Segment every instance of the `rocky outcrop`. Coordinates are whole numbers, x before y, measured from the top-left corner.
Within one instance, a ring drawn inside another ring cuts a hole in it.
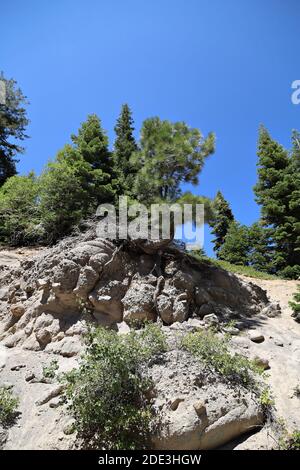
[[[40,252],[37,256],[22,262],[20,267],[14,268],[2,267],[0,282],[0,337],[5,345],[10,348],[18,345],[30,350],[50,350],[57,353],[72,355],[79,351],[81,338],[88,322],[112,326],[123,321],[127,322],[159,319],[166,325],[184,321],[191,317],[203,318],[209,315],[219,322],[250,317],[265,309],[269,316],[272,308],[263,290],[252,284],[241,281],[233,275],[207,262],[198,262],[173,247],[151,254],[151,246],[122,245],[118,246],[110,241],[97,238],[92,228],[87,233],[68,238],[56,246]]]
[[[179,347],[182,334],[213,326],[219,330],[218,335],[231,334],[230,349],[252,359],[267,369],[279,416],[285,418],[291,429],[299,428],[299,399],[296,393],[299,382],[299,337],[298,326],[285,310],[282,300],[287,303],[297,286],[291,285],[289,297],[284,286],[282,298],[273,296],[273,303],[268,302],[265,291],[247,280],[243,280],[206,262],[199,262],[170,246],[161,253],[148,244],[126,245],[122,246],[97,238],[91,231],[65,240],[56,246],[39,252],[35,257],[29,255],[23,262],[20,255],[14,264],[5,257],[0,258],[0,386],[9,388],[20,400],[16,422],[10,429],[0,429],[0,448],[9,449],[62,449],[73,448],[77,445],[76,434],[62,396],[63,392],[59,378],[47,378],[43,372],[44,367],[49,368],[54,358],[58,365],[57,373],[68,371],[77,366],[83,344],[82,339],[90,323],[113,326],[122,334],[128,334],[132,322],[146,320],[158,321],[168,340],[168,350],[152,360],[144,372],[149,375],[155,385],[150,394],[161,423],[152,435],[152,447],[158,449],[207,449],[219,447],[250,431],[260,429],[263,424],[262,409],[256,396],[241,385],[230,383]],[[264,429],[237,446],[240,448],[274,448],[274,437],[260,441],[260,436],[264,434]],[[279,291],[278,281],[260,281],[261,287],[269,289],[268,283],[275,283],[273,291]],[[278,301],[284,309],[281,316]],[[227,322],[236,319],[235,326]]]
[[[151,366],[149,373],[155,385],[155,405],[161,418],[161,425],[158,432],[153,439],[153,445],[155,449],[181,450],[211,449],[216,448],[245,433],[262,427],[264,419],[262,409],[257,400],[256,396],[241,386],[233,385],[223,380],[219,375],[205,367],[188,354],[175,348],[164,355],[161,361]]]

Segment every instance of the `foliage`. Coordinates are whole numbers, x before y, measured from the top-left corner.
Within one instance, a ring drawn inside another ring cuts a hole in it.
[[[11,245],[27,245],[37,242],[42,234],[41,228],[39,225],[39,209],[37,202],[39,187],[38,181],[33,172],[26,176],[14,176],[8,179],[0,189],[0,240]]]
[[[141,202],[151,203],[163,200],[167,202],[174,202],[180,195],[180,184],[190,182],[195,185],[198,184],[198,176],[203,167],[205,160],[214,150],[214,134],[209,134],[207,138],[204,138],[198,129],[190,128],[183,122],[178,122],[172,123],[166,120],[162,121],[157,116],[144,121],[141,131],[140,147],[140,151],[133,154],[131,161],[138,171],[136,176],[133,190],[137,199]]]
[[[271,396],[269,387],[264,387],[260,394],[260,402],[263,407],[268,408],[274,405],[275,402]]]
[[[125,193],[131,194],[131,189],[136,171],[134,166],[131,161],[132,154],[137,151],[138,147],[133,134],[134,130],[134,124],[131,111],[128,105],[124,104],[122,107],[120,115],[117,120],[115,128],[116,138],[114,144],[114,151],[113,153],[115,168],[118,174],[119,182]]]
[[[292,315],[298,323],[299,321],[300,323],[300,286],[298,286],[298,290],[297,292],[293,294],[293,301],[290,301],[289,304],[293,311]]]
[[[115,195],[112,178],[113,173],[111,156],[107,146],[107,138],[101,128],[100,121],[95,115],[91,115],[82,125],[77,136],[73,135],[72,139],[75,145],[66,145],[58,154],[55,162],[49,163],[41,177],[40,186],[40,203],[41,221],[45,231],[47,242],[52,242],[69,233],[73,227],[83,219],[93,214],[100,203],[114,202]]]
[[[140,331],[132,331],[126,335],[117,335],[116,332],[100,328],[91,331],[89,335],[87,352],[78,369],[66,374],[67,388],[66,394],[70,404],[70,409],[74,416],[76,429],[85,442],[86,447],[93,447],[109,449],[123,449],[142,448],[146,446],[150,430],[154,420],[154,413],[147,398],[147,393],[151,384],[142,372],[142,367],[150,358],[166,349],[166,344],[163,334],[157,325],[150,324]]]
[[[18,153],[22,153],[24,150],[17,142],[18,140],[23,141],[26,137],[25,130],[29,122],[27,118],[26,111],[23,106],[27,104],[27,101],[21,90],[17,86],[16,80],[10,79],[6,79],[1,71],[0,80],[5,82],[5,103],[0,105],[0,188],[8,178],[16,174],[16,157]]]
[[[52,360],[48,366],[44,366],[43,369],[43,376],[50,379],[55,378],[56,374],[56,370],[57,371],[59,367],[58,365],[58,361],[54,359],[55,360]]]
[[[200,261],[204,261],[208,263],[213,264],[222,268],[230,272],[247,276],[259,279],[278,279],[278,277],[274,275],[268,274],[268,273],[255,270],[253,267],[249,266],[231,264],[229,262],[208,257],[202,252],[193,251],[189,254]]]
[[[278,270],[278,275],[280,275],[280,277],[288,279],[300,279],[300,265],[296,265],[292,266],[287,266],[279,271]]]
[[[191,203],[194,207],[201,203],[205,203],[205,221],[209,222],[213,216],[213,208],[210,200],[202,196],[194,195],[189,192],[182,194],[181,183],[198,184],[198,175],[203,167],[205,159],[214,151],[214,137],[211,133],[205,139],[198,129],[189,128],[184,122],[173,123],[155,118],[148,119],[143,124],[139,145],[135,143],[133,121],[128,104],[123,106],[115,127],[116,137],[113,153],[109,149],[107,136],[101,125],[101,121],[95,114],[89,115],[76,134],[71,136],[72,143],[64,146],[58,153],[54,161],[49,162],[39,178],[35,178],[31,175],[14,180],[3,189],[6,197],[0,193],[0,218],[2,225],[0,236],[5,243],[24,244],[37,242],[51,244],[68,234],[85,219],[95,214],[97,206],[104,203],[114,204],[118,195],[129,195],[130,203],[143,202],[148,206],[154,202],[178,203],[179,207],[186,203]],[[20,127],[13,136],[22,138],[22,132]],[[25,195],[21,205],[17,203],[23,190]],[[195,224],[195,210],[191,217],[191,222]],[[173,224],[171,238],[175,232],[175,224]]]
[[[254,270],[259,271],[272,273],[275,272],[275,267],[273,263],[274,253],[271,236],[272,234],[272,230],[262,226],[261,222],[257,222],[250,226],[242,225],[235,221],[233,221],[230,225],[223,243],[218,251],[218,259],[237,265],[251,266]]]
[[[212,260],[213,263],[222,268],[230,272],[237,274],[245,275],[246,276],[259,279],[265,279],[267,280],[278,279],[278,277],[274,275],[269,274],[265,272],[255,270],[253,267],[249,266],[235,265],[230,263],[226,261],[214,260]]]
[[[8,426],[12,424],[16,416],[16,410],[19,402],[18,398],[14,397],[11,392],[11,391],[6,389],[2,386],[0,389],[0,424],[4,426]]]
[[[296,430],[291,433],[286,432],[284,436],[280,439],[280,450],[300,450],[300,430]]]
[[[196,204],[204,204],[204,222],[207,223],[211,222],[214,216],[214,211],[213,202],[208,198],[204,196],[195,195],[188,191],[187,191],[180,195],[180,196],[175,202],[182,207],[186,204],[190,204],[192,207],[192,217],[189,221],[185,216],[185,222],[196,222],[196,215],[195,211],[196,207]]]
[[[90,164],[93,170],[99,169],[104,173],[111,174],[113,169],[112,155],[108,148],[108,138],[101,126],[101,121],[95,113],[88,116],[86,121],[82,123],[77,135],[73,134],[71,137],[74,147],[82,157],[84,161]]]
[[[41,220],[45,233],[44,239],[46,243],[50,243],[54,242],[64,235],[70,233],[72,227],[82,219],[84,214],[87,210],[87,203],[88,197],[87,192],[83,187],[77,173],[78,167],[82,164],[84,170],[85,164],[80,157],[77,165],[71,165],[62,159],[53,163],[49,163],[46,169],[40,179],[40,202]],[[62,152],[69,152],[70,148],[65,148]]]
[[[248,233],[249,249],[247,257],[247,261],[250,266],[255,270],[264,272],[273,273],[276,271],[274,264],[274,247],[272,239],[272,235],[273,231],[271,228],[264,227],[261,221],[258,221],[250,226],[248,229]]]
[[[225,237],[224,243],[221,247],[218,252],[218,258],[222,260],[226,261],[232,264],[241,265],[248,265],[249,261],[248,256],[250,245],[249,239],[248,228],[244,225],[239,224],[239,223],[235,221],[230,224],[229,228]]]
[[[234,217],[228,202],[226,201],[224,197],[219,190],[214,201],[214,215],[213,219],[211,223],[212,231],[211,233],[215,235],[215,238],[211,241],[215,244],[213,249],[219,257],[219,251],[225,241],[225,237],[227,233],[231,223],[234,221]]]
[[[262,373],[262,369],[256,366],[254,362],[239,354],[232,354],[229,350],[229,337],[219,338],[212,330],[207,330],[189,334],[184,337],[182,343],[182,347],[200,359],[206,364],[228,379],[234,382],[239,383],[244,386],[255,389],[256,387],[256,383],[254,373]]]
[[[258,146],[258,181],[254,189],[257,201],[261,206],[261,214],[265,225],[273,229],[272,237],[274,244],[274,265],[277,271],[283,271],[289,267],[296,267],[296,273],[300,264],[300,157],[300,140],[298,131],[294,131],[292,135],[292,150],[290,154],[278,143],[272,139],[270,135],[263,126],[260,130]],[[292,274],[292,272],[286,271],[286,274]]]

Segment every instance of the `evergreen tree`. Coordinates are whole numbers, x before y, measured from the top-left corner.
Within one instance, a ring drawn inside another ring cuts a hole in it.
[[[214,201],[214,215],[213,219],[211,223],[212,231],[211,233],[215,235],[215,239],[213,241],[214,245],[214,249],[218,258],[219,251],[221,247],[225,241],[225,237],[228,231],[230,225],[234,219],[234,217],[228,202],[225,199],[219,190]]]
[[[282,275],[296,275],[300,270],[300,201],[299,186],[300,182],[299,159],[299,150],[297,133],[293,133],[293,149],[291,155],[278,143],[272,139],[267,130],[263,126],[260,130],[258,148],[259,165],[258,172],[259,179],[254,189],[257,198],[257,202],[262,206],[262,218],[264,225],[273,229],[272,237],[274,241],[274,262],[277,272],[281,271]]]
[[[249,252],[250,248],[249,235],[248,227],[242,225],[235,221],[233,221],[230,226],[225,237],[225,240],[223,244],[220,248],[218,254],[218,259],[226,261],[232,264],[241,265],[249,265]]]
[[[141,132],[140,151],[133,154],[131,161],[138,170],[134,186],[134,192],[136,197],[139,201],[149,203],[162,200],[170,202],[174,201],[181,195],[180,184],[189,182],[195,185],[198,184],[198,176],[203,167],[205,160],[214,150],[214,134],[209,134],[207,138],[204,138],[198,129],[190,128],[183,122],[178,122],[172,123],[168,121],[161,121],[157,116],[144,121]]]
[[[274,246],[272,236],[273,230],[262,225],[261,220],[251,225],[248,229],[249,249],[247,262],[250,266],[259,271],[271,273],[275,273],[276,269],[274,265]]]
[[[56,241],[61,237],[69,233],[74,226],[89,212],[88,184],[80,176],[88,164],[77,154],[77,159],[70,162],[69,157],[74,151],[70,146],[66,146],[63,150],[59,152],[58,157],[55,162],[48,164],[41,177],[40,206],[41,216],[41,220],[44,231],[44,236],[43,238],[46,243],[52,243]],[[64,159],[64,154],[68,155]]]
[[[28,121],[24,104],[27,104],[26,98],[18,87],[16,83],[13,79],[7,80],[1,71],[0,77],[0,81],[4,82],[4,103],[1,99],[0,108],[0,187],[10,177],[16,174],[16,157],[18,153],[22,153],[25,149],[15,141],[23,140],[27,137],[25,131]]]
[[[134,124],[131,111],[128,105],[124,104],[122,107],[121,112],[114,129],[116,134],[116,139],[114,145],[114,156],[115,166],[118,173],[118,177],[124,190],[128,192],[131,188],[133,183],[133,176],[136,172],[135,169],[130,160],[132,156],[138,149],[133,133],[134,131]]]
[[[42,223],[45,230],[46,241],[53,242],[71,231],[71,229],[83,219],[95,214],[96,209],[99,204],[108,202],[113,203],[115,199],[114,176],[113,162],[108,147],[108,140],[101,127],[100,121],[97,116],[91,115],[81,126],[77,135],[72,135],[73,145],[67,145],[58,153],[55,161],[48,164],[41,178],[40,208],[42,216]]]
[[[86,162],[90,164],[93,170],[100,169],[103,173],[107,173],[109,176],[113,175],[113,169],[114,167],[111,153],[108,148],[108,138],[105,132],[102,128],[100,118],[95,114],[88,115],[88,116],[86,121],[82,123],[77,135],[72,134],[71,138],[75,148],[76,148]]]

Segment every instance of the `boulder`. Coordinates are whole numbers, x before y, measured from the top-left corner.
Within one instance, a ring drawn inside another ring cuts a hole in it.
[[[13,316],[18,319],[25,313],[25,309],[24,305],[20,304],[16,304],[12,305],[10,310]]]
[[[149,320],[156,320],[157,315],[154,303],[154,294],[155,290],[154,286],[138,281],[133,281],[130,286],[123,299],[122,298],[122,303],[124,307],[124,315],[123,317],[125,322],[129,323],[136,320],[140,321]]]
[[[249,337],[252,342],[258,343],[262,343],[265,339],[264,335],[260,332],[258,331],[250,331],[249,333]]]
[[[148,373],[155,384],[156,395],[154,399],[154,405],[159,411],[161,419],[159,428],[153,436],[152,441],[154,449],[163,450],[183,450],[214,449],[249,431],[261,426],[264,420],[263,410],[255,395],[250,391],[237,384],[226,383],[223,377],[208,369],[193,357],[183,351],[179,354],[176,349],[165,353],[165,360],[160,363],[153,364]],[[176,374],[165,373],[169,370],[176,370]],[[180,389],[180,396],[175,394]]]
[[[204,320],[205,325],[212,326],[217,326],[219,325],[219,321],[218,317],[214,314],[208,314],[203,317],[203,322]]]

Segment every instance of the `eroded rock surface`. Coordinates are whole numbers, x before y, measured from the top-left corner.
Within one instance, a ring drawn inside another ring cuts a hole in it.
[[[253,284],[242,281],[232,274],[205,262],[197,262],[173,249],[165,251],[161,254],[147,254],[141,250],[118,246],[110,241],[97,238],[92,228],[87,233],[65,240],[56,246],[40,252],[37,256],[25,260],[17,267],[2,266],[0,281],[0,338],[8,348],[22,345],[27,350],[48,350],[65,355],[76,354],[76,341],[80,342],[88,321],[104,325],[114,325],[123,321],[127,322],[160,319],[166,325],[184,321],[191,317],[201,318],[215,315],[220,322],[234,318],[243,319],[260,313],[262,309],[273,310],[264,291]]]
[[[11,384],[16,395],[20,397],[20,414],[14,426],[8,430],[0,430],[0,446],[6,449],[20,448],[61,449],[74,447],[76,436],[63,430],[70,429],[70,418],[60,398],[61,386],[56,380],[46,380],[42,375],[42,367],[49,365],[53,357],[59,361],[59,372],[76,367],[83,344],[83,337],[90,323],[118,328],[120,334],[127,334],[133,321],[151,320],[160,322],[171,346],[160,360],[152,363],[148,371],[155,384],[154,404],[162,418],[162,428],[153,437],[153,447],[161,449],[205,449],[218,447],[247,432],[261,427],[263,423],[262,411],[257,398],[245,389],[232,386],[179,348],[177,340],[182,334],[213,326],[222,334],[232,334],[232,349],[250,357],[268,361],[271,377],[275,376],[274,384],[280,380],[276,367],[289,371],[285,364],[274,364],[285,352],[287,360],[292,361],[291,352],[299,353],[299,335],[293,336],[293,345],[288,345],[287,334],[270,334],[269,325],[280,321],[280,305],[275,301],[269,302],[265,290],[248,280],[243,279],[205,262],[198,262],[173,248],[158,253],[126,245],[118,246],[110,241],[97,239],[92,229],[84,234],[66,239],[56,246],[39,252],[36,256],[18,257],[18,263],[0,263],[0,385]],[[299,373],[293,368],[293,387],[297,385]],[[280,407],[285,414],[286,401],[279,396]],[[299,421],[293,412],[295,427]],[[227,325],[230,320],[235,320],[235,325]],[[253,342],[255,335],[261,338]],[[287,379],[282,372],[282,381]],[[299,399],[293,396],[293,403]]]

